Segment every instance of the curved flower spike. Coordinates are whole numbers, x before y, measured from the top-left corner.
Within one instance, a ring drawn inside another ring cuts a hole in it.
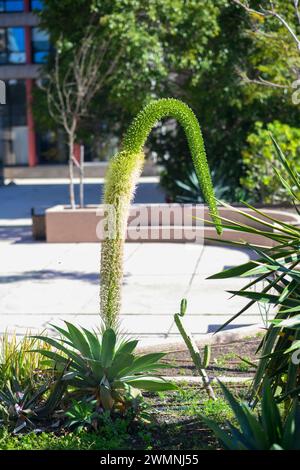
[[[137,182],[143,168],[144,158],[143,148],[152,129],[158,121],[165,117],[175,118],[182,126],[186,135],[196,173],[206,201],[209,206],[211,215],[218,234],[222,233],[222,228],[214,195],[213,187],[207,162],[203,138],[197,118],[191,109],[184,103],[175,99],[159,99],[148,104],[134,119],[125,136],[121,150],[112,159],[107,173],[104,197],[104,204],[114,207],[116,232],[113,239],[107,238],[102,244],[101,267],[101,314],[106,327],[112,327],[116,325],[120,311],[121,293],[121,287],[123,275],[123,251],[128,215],[131,202],[133,198]]]

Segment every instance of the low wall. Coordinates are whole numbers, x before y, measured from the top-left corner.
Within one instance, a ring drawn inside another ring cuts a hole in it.
[[[198,206],[175,204],[132,204],[130,212],[126,237],[126,242],[153,242],[202,243],[205,237],[219,238],[213,226],[209,224],[210,217],[207,206]],[[46,211],[46,242],[54,243],[99,242],[105,238],[104,228],[105,214],[105,206],[92,206],[82,209],[73,210],[62,206],[56,206]],[[273,242],[259,235],[243,233],[226,228],[221,236],[222,240],[235,241],[245,241],[265,246],[272,246]],[[254,227],[268,231],[276,230],[276,227],[266,227],[259,223],[244,217],[234,210],[221,207],[220,212],[221,216],[237,222],[250,223]],[[294,224],[300,224],[300,216],[285,211],[265,209],[265,212],[275,219]],[[254,215],[259,218],[255,212],[246,208],[244,210],[247,214]]]

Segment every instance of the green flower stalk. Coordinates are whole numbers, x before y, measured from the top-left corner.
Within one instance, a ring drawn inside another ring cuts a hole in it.
[[[210,173],[206,157],[204,142],[198,121],[192,110],[184,103],[175,99],[161,99],[152,102],[145,107],[133,121],[123,141],[121,151],[115,155],[111,161],[107,174],[104,196],[104,204],[114,207],[115,225],[114,238],[107,237],[102,244],[101,267],[101,315],[106,327],[115,327],[120,312],[121,300],[121,288],[123,276],[123,251],[130,205],[133,198],[137,183],[142,170],[145,156],[143,150],[146,141],[152,129],[159,120],[166,117],[175,118],[182,126],[185,132],[197,176],[218,234],[222,233],[221,221],[218,214]]]

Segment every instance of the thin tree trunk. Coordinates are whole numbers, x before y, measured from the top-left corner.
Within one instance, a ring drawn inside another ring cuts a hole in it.
[[[72,209],[76,208],[75,200],[74,181],[74,165],[73,161],[74,151],[74,135],[70,134],[69,137],[69,189],[70,205]]]
[[[84,147],[82,144],[80,147],[80,207],[83,208],[84,206]]]

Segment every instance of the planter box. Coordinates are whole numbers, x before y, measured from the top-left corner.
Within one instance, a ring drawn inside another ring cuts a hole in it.
[[[218,238],[214,227],[202,222],[200,219],[210,220],[208,208],[204,206],[183,205],[179,204],[134,204],[131,206],[126,237],[126,242],[175,242],[180,243],[187,242],[191,243],[196,242],[201,243],[205,237]],[[73,210],[63,206],[56,206],[46,211],[46,236],[47,242],[52,243],[101,242],[104,238],[104,223],[105,217],[104,206],[89,206],[83,209]],[[225,240],[239,241],[241,240],[270,247],[271,242],[263,237],[252,234],[244,234],[234,231],[225,229],[221,238]],[[269,215],[282,221],[294,224],[300,224],[300,218],[295,214],[275,209],[263,209]],[[264,228],[261,224],[245,218],[232,209],[220,208],[220,216],[239,222],[246,222],[257,228]],[[243,208],[246,213],[258,216],[251,209]],[[263,229],[270,231],[276,230],[276,226]],[[205,243],[212,243],[210,240]]]

